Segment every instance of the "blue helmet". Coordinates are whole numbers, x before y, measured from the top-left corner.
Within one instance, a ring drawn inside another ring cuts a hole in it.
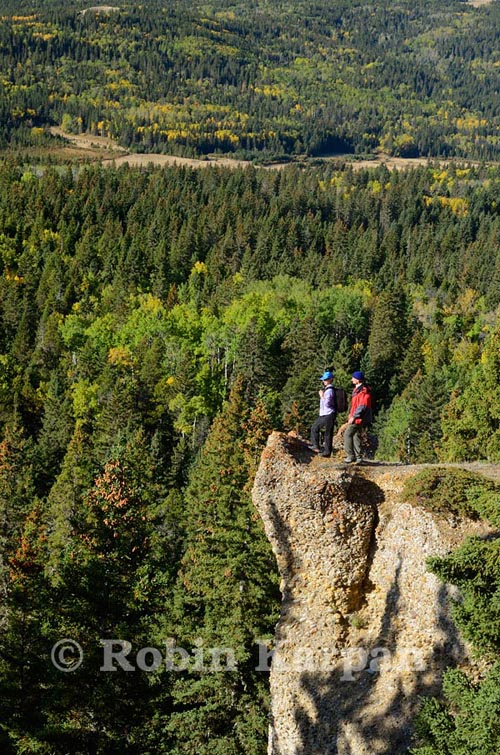
[[[326,370],[320,378],[320,380],[325,381],[323,380],[333,379],[334,376],[332,371]]]

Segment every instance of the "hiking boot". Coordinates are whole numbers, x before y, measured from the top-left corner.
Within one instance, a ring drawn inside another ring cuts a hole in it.
[[[330,458],[331,454],[330,453],[326,453],[324,452],[320,454],[320,456],[326,458]]]
[[[344,464],[345,463],[355,463],[356,460],[355,459],[350,457],[347,457],[343,459]]]

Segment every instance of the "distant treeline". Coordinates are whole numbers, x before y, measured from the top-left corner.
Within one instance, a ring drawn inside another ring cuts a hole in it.
[[[2,3],[0,27],[0,148],[47,145],[47,126],[59,125],[69,132],[88,132],[112,137],[130,149],[193,156],[219,151],[247,157],[273,157],[302,154],[315,155],[334,152],[369,153],[379,150],[396,156],[457,156],[481,159],[498,159],[500,118],[498,47],[500,12],[498,2],[478,9],[457,0],[424,0],[369,4],[353,0],[283,3],[271,0],[252,5],[241,0],[217,6],[201,6],[182,0],[166,4],[155,0],[136,6],[111,3],[114,12],[83,12],[84,4],[38,3],[34,11],[29,3]]]

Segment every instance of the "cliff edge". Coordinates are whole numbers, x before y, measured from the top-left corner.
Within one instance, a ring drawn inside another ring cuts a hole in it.
[[[274,551],[281,576],[282,608],[277,628],[270,674],[271,708],[268,755],[402,755],[410,743],[412,721],[420,696],[439,691],[442,672],[449,663],[470,664],[469,652],[457,635],[448,615],[449,596],[454,592],[426,570],[426,557],[447,553],[468,535],[488,532],[484,524],[447,519],[410,505],[400,498],[405,479],[416,471],[412,467],[384,466],[349,468],[314,456],[300,439],[274,432],[269,439],[254,482],[253,498]]]

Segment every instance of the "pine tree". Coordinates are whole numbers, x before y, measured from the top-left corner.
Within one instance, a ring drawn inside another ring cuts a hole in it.
[[[482,459],[499,460],[500,456],[500,333],[498,329],[490,335],[485,343],[480,362],[464,378],[465,385],[456,387],[447,406],[443,410],[442,427],[443,437],[441,457],[445,460],[473,460]]]
[[[496,755],[500,745],[500,665],[497,660],[500,647],[500,606],[498,598],[500,591],[500,538],[493,533],[489,538],[471,537],[450,554],[429,559],[428,566],[444,583],[455,585],[459,591],[460,598],[452,601],[451,611],[455,624],[463,636],[474,648],[475,653],[481,655],[485,670],[479,683],[462,670],[453,668],[446,670],[443,680],[443,695],[439,698],[424,699],[415,727],[419,745],[411,752],[415,755],[462,755],[466,753],[477,753],[481,755]],[[450,469],[445,476],[429,469],[422,481],[413,480],[414,494],[421,496],[424,491],[427,504],[442,505],[446,502],[448,510],[452,503],[486,519],[495,527],[499,527],[498,485],[477,475]]]
[[[220,650],[224,672],[214,672],[210,653],[206,654],[208,668],[179,675],[174,684],[175,710],[165,728],[176,741],[175,752],[264,754],[267,724],[265,710],[267,678],[256,670],[256,643],[259,638],[270,633],[277,616],[278,605],[276,569],[261,523],[251,503],[248,490],[249,468],[255,470],[255,448],[262,443],[262,425],[255,414],[248,418],[243,381],[239,378],[234,384],[228,403],[214,422],[199,458],[193,469],[185,496],[187,531],[187,544],[177,584],[176,595],[178,622],[174,627],[177,644],[189,648]]]
[[[56,612],[57,606],[44,575],[45,535],[40,502],[35,500],[18,533],[12,535],[10,542],[10,554],[6,560],[2,574],[1,609],[2,632],[0,636],[0,693],[1,707],[0,744],[6,754],[22,752],[23,742],[29,742],[32,734],[45,724],[45,704],[47,697],[51,695],[51,679],[54,669],[50,663],[50,616]]]
[[[388,406],[394,395],[394,388],[391,388],[391,381],[396,374],[404,357],[410,333],[409,304],[406,294],[401,287],[392,286],[385,289],[378,295],[375,304],[368,342],[366,371],[368,380],[376,395],[378,404]]]
[[[245,375],[245,381],[244,391],[247,402],[254,403],[260,391],[271,388],[278,389],[283,376],[283,372],[280,362],[280,352],[278,340],[268,345],[268,337],[262,328],[262,324],[252,320],[242,337],[240,346],[234,361],[234,376]]]
[[[40,495],[45,495],[59,473],[73,430],[73,421],[70,398],[65,380],[63,380],[55,369],[50,377],[44,402],[43,411],[42,426],[38,438],[36,450],[36,463],[37,487]]]
[[[47,568],[54,583],[59,582],[57,566],[61,551],[65,549],[72,535],[74,518],[82,505],[84,495],[91,489],[98,466],[94,456],[89,429],[77,422],[71,441],[68,445],[60,473],[52,486],[47,499],[47,506],[48,518],[51,522],[51,526],[48,536],[48,559]]]
[[[155,466],[142,434],[136,433],[118,457],[109,458],[89,489],[77,490],[74,505],[65,512],[67,531],[59,530],[59,538],[50,537],[51,562],[46,565],[45,572],[50,579],[57,610],[49,619],[43,615],[53,639],[67,637],[77,640],[84,650],[85,663],[71,675],[60,674],[54,681],[54,692],[46,706],[47,731],[37,733],[41,742],[58,742],[57,752],[119,752],[135,754],[141,751],[145,731],[153,727],[153,718],[169,713],[168,674],[157,668],[156,656],[148,656],[145,664],[153,667],[150,672],[139,665],[137,653],[144,648],[154,648],[155,654],[162,653],[160,625],[168,614],[173,580],[177,570],[182,534],[180,530],[178,501],[156,482]],[[104,659],[102,642],[111,641],[130,643],[131,652],[125,659],[129,671],[118,665],[115,671],[103,671]],[[158,688],[163,691],[157,700]]]
[[[0,581],[4,578],[3,571],[15,545],[26,516],[31,509],[35,496],[35,489],[33,475],[33,443],[27,439],[18,417],[15,417],[12,423],[5,428],[4,437],[0,445]]]
[[[326,368],[330,366],[328,354],[324,352],[322,345],[321,330],[315,318],[311,316],[307,316],[296,321],[292,326],[283,343],[286,368],[283,373],[287,376],[281,392],[282,410],[285,427],[291,427],[303,434],[307,434],[312,423],[317,415],[319,402],[318,395],[318,390],[321,386],[319,377]]]

